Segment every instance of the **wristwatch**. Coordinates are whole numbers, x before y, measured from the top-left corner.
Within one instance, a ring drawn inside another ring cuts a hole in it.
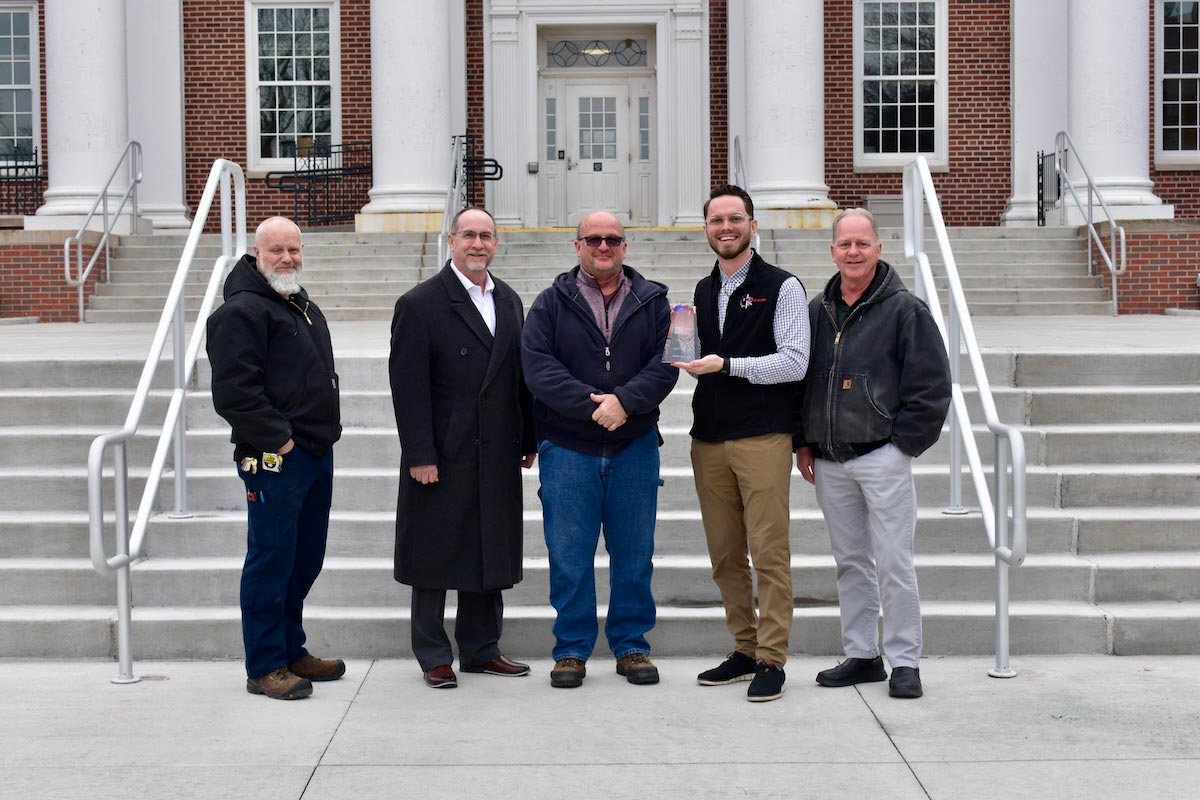
[[[731,370],[731,359],[728,357],[723,357],[723,363],[720,369],[720,373],[727,376],[731,375],[730,368]]]

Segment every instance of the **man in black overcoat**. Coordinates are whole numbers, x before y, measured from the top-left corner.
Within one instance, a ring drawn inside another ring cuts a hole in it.
[[[401,296],[396,304],[391,332],[390,383],[402,453],[396,522],[395,580],[412,587],[412,650],[423,671],[426,684],[434,688],[456,687],[451,644],[444,627],[446,589],[458,590],[455,631],[460,667],[466,672],[513,676],[528,675],[529,667],[504,657],[499,648],[503,610],[502,590],[514,586],[522,577],[522,481],[519,467],[530,468],[536,455],[529,396],[522,378],[520,353],[523,307],[517,292],[487,272],[498,244],[492,215],[480,208],[466,208],[456,214],[447,237],[451,259],[438,274]]]

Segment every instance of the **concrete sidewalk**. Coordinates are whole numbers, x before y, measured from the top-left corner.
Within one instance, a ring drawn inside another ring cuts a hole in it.
[[[138,685],[112,685],[112,662],[0,662],[6,689],[0,731],[0,796],[7,798],[205,798],[270,800],[300,798],[621,798],[932,798],[943,799],[1196,798],[1200,793],[1200,656],[1030,657],[1014,659],[1017,679],[988,678],[989,659],[947,657],[922,660],[926,697],[912,702],[890,699],[885,682],[844,689],[819,688],[812,677],[832,660],[795,657],[788,664],[788,691],[778,702],[746,703],[745,684],[700,688],[693,676],[716,662],[691,659],[659,659],[662,684],[636,688],[615,675],[610,660],[596,657],[582,689],[554,690],[548,685],[549,660],[537,660],[528,679],[462,674],[456,691],[426,689],[413,660],[353,661],[343,681],[317,685],[313,699],[284,703],[246,694],[238,662],[138,662]]]

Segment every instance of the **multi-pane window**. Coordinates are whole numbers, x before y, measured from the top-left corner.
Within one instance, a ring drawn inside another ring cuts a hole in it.
[[[1200,151],[1200,2],[1165,2],[1162,8],[1162,22],[1161,39],[1162,45],[1161,104],[1161,148],[1163,152]]]
[[[855,91],[856,163],[859,167],[898,168],[917,154],[926,156],[933,166],[943,166],[946,160],[947,122],[945,0],[859,0],[856,5],[855,26]]]
[[[35,140],[33,37],[31,29],[31,11],[9,10],[0,7],[0,161],[31,160],[37,145]]]
[[[863,11],[863,150],[867,153],[932,153],[935,148],[935,132],[936,14],[934,2],[866,2]]]
[[[616,159],[616,97],[579,97],[579,156],[580,160]]]
[[[252,10],[254,25],[253,58],[254,79],[252,94],[255,105],[256,134],[252,146],[257,161],[271,159],[327,155],[336,135],[336,22],[333,9],[329,4],[284,6],[263,3]]]

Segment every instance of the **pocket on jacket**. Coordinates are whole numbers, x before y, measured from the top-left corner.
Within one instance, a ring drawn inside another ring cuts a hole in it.
[[[852,443],[873,442],[891,438],[892,418],[878,407],[872,394],[868,376],[863,373],[834,373],[833,380],[835,426],[833,438],[835,442]]]

